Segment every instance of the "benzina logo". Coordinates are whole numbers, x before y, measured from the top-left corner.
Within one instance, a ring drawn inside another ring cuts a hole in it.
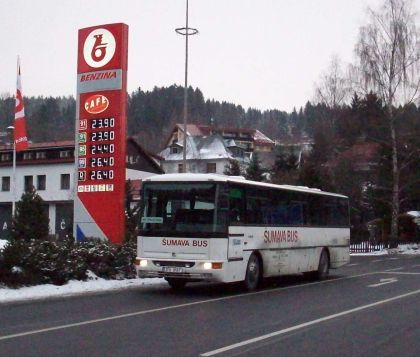
[[[95,94],[86,99],[84,106],[85,109],[88,113],[93,114],[98,114],[103,112],[107,109],[109,105],[109,101],[108,98],[103,95],[97,94]]]
[[[99,28],[91,32],[87,37],[84,44],[83,51],[84,58],[87,64],[91,67],[95,68],[99,68],[105,66],[113,58],[116,48],[116,42],[113,34],[109,31],[103,28]]]

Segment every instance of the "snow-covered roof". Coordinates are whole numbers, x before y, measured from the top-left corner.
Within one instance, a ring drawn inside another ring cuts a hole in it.
[[[261,145],[274,145],[275,143],[274,141],[269,138],[264,134],[258,130],[256,129],[253,136],[255,142]]]
[[[276,143],[267,136],[257,129],[231,127],[233,128],[221,127],[213,127],[208,125],[194,124],[187,124],[187,136],[208,136],[217,133],[223,136],[225,135],[222,133],[231,133],[235,134],[244,139],[243,135],[245,134],[257,144],[260,145],[273,145]],[[183,124],[176,124],[177,130],[183,131]]]
[[[186,160],[211,160],[227,158],[231,158],[232,156],[225,146],[224,141],[222,137],[218,135],[210,135],[212,136],[198,137],[194,137],[188,136],[186,142],[187,149],[186,156]],[[163,150],[159,155],[164,158],[165,161],[178,161],[183,159],[183,155],[182,151],[178,153],[171,152],[171,148],[169,147]]]

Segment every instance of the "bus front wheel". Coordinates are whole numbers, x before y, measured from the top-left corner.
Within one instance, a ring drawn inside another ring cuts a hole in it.
[[[258,288],[261,278],[261,266],[260,261],[258,257],[255,253],[252,253],[250,257],[247,265],[246,274],[244,282],[245,287],[247,291],[252,291]]]

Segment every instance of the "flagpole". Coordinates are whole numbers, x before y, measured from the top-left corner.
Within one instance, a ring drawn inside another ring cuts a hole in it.
[[[16,217],[15,216],[16,195],[16,144],[14,139],[13,142],[13,159],[12,178],[13,185],[12,192],[12,218]]]
[[[12,175],[12,181],[11,179],[12,187],[11,193],[12,195],[12,218],[14,218],[15,214],[16,194],[16,145],[14,137],[14,131],[15,127],[14,126],[10,126],[6,128],[11,131],[12,131],[13,145]]]

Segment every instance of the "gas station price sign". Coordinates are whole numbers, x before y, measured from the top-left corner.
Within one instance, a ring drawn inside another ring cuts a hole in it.
[[[119,179],[117,172],[121,165],[125,165],[124,158],[120,156],[121,149],[120,144],[125,141],[125,132],[121,132],[121,126],[125,129],[125,125],[120,125],[120,119],[118,113],[114,110],[110,110],[109,105],[112,101],[113,93],[102,93],[93,95],[81,95],[81,111],[83,115],[79,121],[79,125],[78,140],[79,144],[78,187],[78,192],[89,192],[90,194],[104,192],[98,186],[105,184],[105,192],[113,191]],[[114,115],[104,115],[109,113]]]
[[[76,143],[77,171],[75,179],[76,193],[74,208],[74,234],[77,240],[83,240],[87,237],[95,237],[109,240],[115,243],[121,243],[124,237],[125,221],[124,205],[125,191],[126,126],[128,35],[128,26],[120,23],[90,27],[79,30],[78,37],[77,96],[76,129]]]

